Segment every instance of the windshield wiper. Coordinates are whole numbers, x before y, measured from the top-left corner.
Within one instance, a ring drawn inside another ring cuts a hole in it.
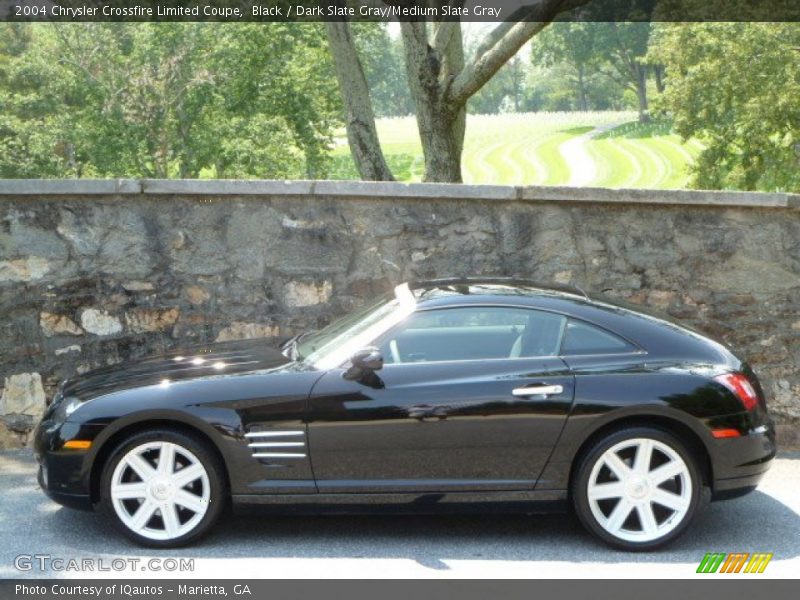
[[[310,330],[296,335],[290,338],[281,346],[282,350],[288,351],[287,357],[294,361],[301,360],[302,358],[298,352],[298,345],[302,339],[314,331],[315,330]]]

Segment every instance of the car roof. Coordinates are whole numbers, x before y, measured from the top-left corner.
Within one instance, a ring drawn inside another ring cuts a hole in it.
[[[409,282],[408,286],[415,298],[417,306],[421,310],[481,304],[494,304],[541,308],[596,321],[598,308],[603,307],[607,309],[612,306],[595,300],[579,288],[565,285],[550,285],[522,278],[478,277],[472,278],[443,279]]]
[[[681,355],[715,361],[731,359],[729,351],[703,334],[684,324],[645,306],[639,307],[618,300],[588,294],[578,287],[546,284],[527,279],[494,277],[477,277],[415,281],[408,283],[420,310],[485,304],[509,305],[549,310],[590,322],[617,334],[648,350],[651,355]]]
[[[560,296],[572,298],[578,297],[589,300],[589,296],[580,287],[556,284],[545,284],[528,279],[508,277],[478,277],[474,278],[457,278],[414,281],[408,283],[409,288],[414,292],[419,303],[436,298],[456,298],[470,295],[485,296],[505,296],[519,298],[545,296]]]

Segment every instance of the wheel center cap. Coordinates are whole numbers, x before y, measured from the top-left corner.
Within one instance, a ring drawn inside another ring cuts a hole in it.
[[[152,498],[159,501],[165,501],[171,499],[175,492],[174,486],[170,481],[163,479],[155,479],[148,485],[148,490]]]
[[[650,489],[647,481],[642,478],[634,478],[627,484],[627,494],[632,498],[639,500],[648,496]]]

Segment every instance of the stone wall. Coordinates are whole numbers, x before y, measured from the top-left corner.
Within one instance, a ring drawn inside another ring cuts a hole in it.
[[[654,306],[699,327],[739,349],[752,360],[764,382],[785,441],[795,442],[800,408],[800,197],[782,194],[628,191],[480,186],[375,184],[348,182],[168,181],[18,181],[0,182],[0,446],[22,445],[60,379],[96,367],[184,345],[212,340],[283,336],[321,325],[406,279],[469,275],[519,275],[546,282],[570,283]]]

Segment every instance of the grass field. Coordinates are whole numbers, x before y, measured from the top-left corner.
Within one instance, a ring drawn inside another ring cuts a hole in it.
[[[562,185],[667,189],[686,188],[688,179],[687,169],[702,147],[695,140],[684,144],[663,125],[639,125],[633,112],[597,112],[593,113],[539,113],[469,116],[463,159],[464,182],[493,184]],[[397,178],[402,181],[421,181],[423,160],[414,118],[379,119],[377,126],[385,155]],[[334,152],[333,179],[358,178],[342,131]]]

